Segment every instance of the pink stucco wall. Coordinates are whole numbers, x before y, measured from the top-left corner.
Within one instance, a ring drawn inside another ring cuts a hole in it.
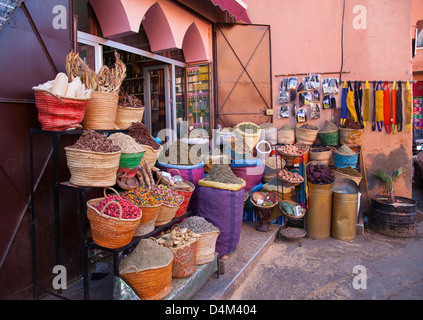
[[[343,0],[304,0],[300,1],[282,0],[269,0],[265,1],[243,0],[248,5],[248,14],[253,24],[267,24],[271,26],[272,69],[273,75],[282,74],[317,72],[340,72],[342,54],[341,43],[341,35]],[[403,81],[412,80],[412,53],[411,49],[412,29],[411,24],[412,0],[350,0],[346,1],[343,40],[343,70],[351,73],[342,75],[342,81],[347,80],[380,80]],[[392,170],[402,165],[407,171],[406,175],[398,180],[396,187],[397,195],[411,197],[412,192],[411,171],[412,143],[412,134],[404,129],[401,133],[389,134],[382,132],[372,132],[369,128],[365,133],[363,144],[363,152],[370,196],[381,192],[382,187],[371,173],[378,168],[386,168]],[[355,29],[352,23],[357,14],[352,12],[355,5],[363,5],[366,10],[367,25],[365,29]],[[280,78],[273,77],[273,101],[275,111],[279,108],[278,102]],[[308,121],[322,128],[326,120],[331,120],[331,110],[324,110],[320,119]],[[288,122],[295,125],[293,116],[288,120],[278,119],[275,112],[274,122],[279,127]],[[364,199],[367,199],[364,178],[360,188]],[[341,95],[337,94],[337,105],[340,106]],[[339,77],[338,73],[321,77]],[[338,109],[334,114],[337,120],[340,113]]]

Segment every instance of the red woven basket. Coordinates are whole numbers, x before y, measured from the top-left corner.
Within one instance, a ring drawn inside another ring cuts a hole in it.
[[[74,99],[57,96],[45,90],[34,89],[35,103],[38,110],[38,119],[42,126],[42,130],[55,131],[63,131],[78,126],[83,120],[89,99]]]

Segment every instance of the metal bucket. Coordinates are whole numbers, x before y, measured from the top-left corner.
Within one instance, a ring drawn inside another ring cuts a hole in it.
[[[333,188],[332,218],[331,231],[331,236],[336,239],[346,241],[353,241],[356,237],[356,232],[358,200],[358,187],[355,181],[345,178],[335,181]]]
[[[308,208],[305,218],[305,223],[307,235],[309,238],[316,239],[325,239],[330,237],[332,205],[332,193],[333,183],[324,185],[319,185],[308,182],[309,193]]]

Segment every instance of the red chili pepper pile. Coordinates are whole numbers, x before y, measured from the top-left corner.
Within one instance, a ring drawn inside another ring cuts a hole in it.
[[[129,201],[117,195],[108,195],[98,204],[94,207],[101,213],[103,209],[107,203],[112,202],[116,202],[114,203],[108,204],[103,213],[112,217],[119,218],[120,212],[120,208],[118,202],[122,208],[122,219],[136,219],[140,217],[141,213],[140,209],[136,205]]]

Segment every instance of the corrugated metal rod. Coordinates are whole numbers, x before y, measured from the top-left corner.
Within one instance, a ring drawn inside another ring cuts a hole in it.
[[[339,70],[334,72],[318,72],[300,73],[282,74],[275,75],[275,77],[280,77],[293,76],[304,75],[317,74],[321,75],[334,74],[340,74]],[[349,71],[343,71],[342,74],[348,74],[351,72]]]

